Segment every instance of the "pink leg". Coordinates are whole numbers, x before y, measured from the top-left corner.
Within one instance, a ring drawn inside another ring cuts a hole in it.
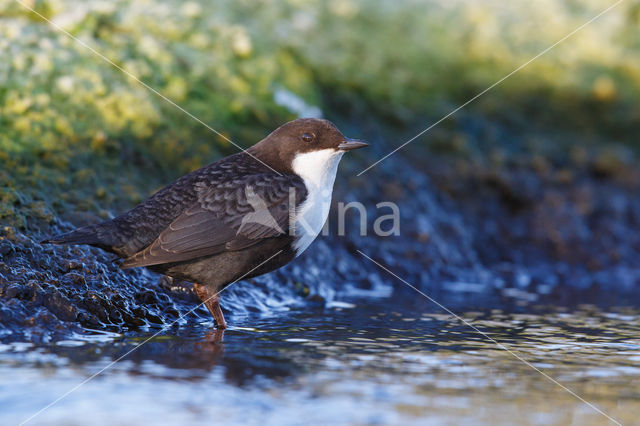
[[[226,329],[227,327],[225,319],[222,311],[219,304],[220,299],[218,295],[207,287],[207,286],[194,283],[194,290],[199,299],[203,302],[213,316],[215,326],[219,329]]]

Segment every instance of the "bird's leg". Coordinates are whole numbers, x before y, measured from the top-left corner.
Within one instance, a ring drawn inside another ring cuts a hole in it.
[[[219,304],[220,299],[217,293],[213,291],[205,285],[194,283],[194,290],[199,299],[203,302],[213,316],[215,326],[219,329],[226,329],[226,322]]]

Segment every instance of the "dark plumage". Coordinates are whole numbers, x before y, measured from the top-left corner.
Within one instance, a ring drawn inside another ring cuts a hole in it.
[[[145,266],[157,272],[196,283],[193,288],[212,313],[219,328],[225,328],[225,323],[218,302],[218,293],[227,285],[241,278],[249,278],[269,272],[286,264],[298,254],[293,244],[299,237],[290,218],[305,201],[309,193],[304,179],[293,170],[294,159],[301,154],[319,151],[335,150],[338,154],[367,144],[348,140],[327,120],[301,119],[283,125],[263,140],[246,151],[227,157],[186,175],[164,188],[136,207],[112,220],[80,228],[44,241],[56,244],[89,244],[114,253],[123,258],[122,268]]]

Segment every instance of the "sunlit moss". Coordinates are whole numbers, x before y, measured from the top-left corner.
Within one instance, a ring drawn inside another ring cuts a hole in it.
[[[424,117],[425,112],[446,112],[500,79],[610,5],[606,0],[513,2],[467,0],[386,2],[382,0],[281,1],[225,0],[214,2],[166,0],[127,0],[99,1],[43,0],[28,2],[39,12],[226,136],[221,138],[134,80],[12,0],[0,1],[0,169],[11,170],[12,183],[20,187],[21,174],[30,175],[36,165],[51,172],[37,174],[40,181],[54,183],[62,191],[128,166],[141,171],[141,181],[150,186],[166,178],[195,168],[235,149],[226,138],[246,147],[295,114],[273,101],[277,88],[287,89],[311,104],[326,108],[336,98],[342,111],[362,110],[381,120],[411,122]],[[496,97],[523,100],[544,90],[547,95],[570,100],[575,109],[579,99],[631,106],[640,93],[640,36],[637,7],[623,3],[495,88]],[[89,161],[94,161],[96,177],[90,179],[77,171]],[[545,107],[563,109],[567,103],[549,101]],[[124,198],[139,199],[133,185]],[[108,195],[109,186],[101,183]]]

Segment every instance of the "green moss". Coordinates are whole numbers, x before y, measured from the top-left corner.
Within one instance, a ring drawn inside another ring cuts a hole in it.
[[[442,115],[487,87],[610,5],[603,0],[593,0],[577,6],[576,1],[519,3],[459,1],[445,4],[437,1],[389,3],[381,0],[281,1],[258,5],[252,0],[227,0],[213,3],[171,0],[109,1],[38,0],[34,8],[179,105],[242,146],[251,145],[271,129],[296,115],[274,101],[274,92],[283,87],[311,104],[323,106],[329,117],[345,115],[347,119],[367,115],[373,121],[395,126],[429,122],[425,117]],[[13,1],[0,1],[0,170],[2,181],[0,220],[24,225],[24,206],[44,202],[60,214],[76,208],[96,210],[98,204],[115,209],[132,204],[169,179],[238,149],[210,130]],[[477,103],[477,110],[496,115],[507,110],[529,118],[531,110],[556,124],[614,133],[618,140],[636,134],[640,113],[634,102],[640,94],[640,36],[637,7],[630,3],[620,5],[495,88]],[[467,144],[461,136],[454,145],[437,148],[467,155]],[[593,126],[595,116],[603,126]]]

